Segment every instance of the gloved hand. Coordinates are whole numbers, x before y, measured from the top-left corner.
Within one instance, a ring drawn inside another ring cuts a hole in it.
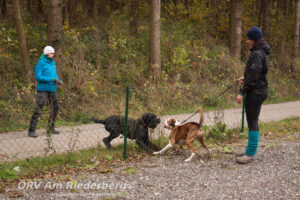
[[[53,79],[53,82],[58,85],[61,85],[62,87],[63,83],[61,80],[59,82],[57,79]]]

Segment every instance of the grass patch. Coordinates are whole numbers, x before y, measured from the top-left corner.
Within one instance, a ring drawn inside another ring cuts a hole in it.
[[[70,173],[75,172],[78,170],[83,171],[94,171],[98,173],[109,173],[113,172],[110,168],[111,166],[124,164],[133,160],[138,160],[146,155],[144,151],[139,148],[137,148],[135,143],[128,143],[128,157],[127,161],[123,160],[123,145],[121,144],[116,146],[109,150],[101,146],[87,150],[82,150],[70,153],[71,154],[65,153],[56,155],[52,155],[45,157],[38,157],[24,160],[5,163],[0,164],[0,181],[7,181],[25,178],[23,179],[30,178],[50,176],[54,174],[59,175],[66,173]],[[15,171],[14,168],[19,165],[20,172]]]
[[[292,118],[289,118],[276,122],[261,123],[260,126],[260,131],[264,137],[282,137],[289,136],[289,135],[300,131],[300,118],[296,117]]]
[[[268,99],[263,103],[266,104],[274,104],[287,102],[294,101],[299,101],[300,99],[300,97],[294,96],[290,96],[292,97],[286,97],[276,98]]]
[[[123,174],[132,175],[134,175],[136,172],[136,168],[134,167],[129,167],[123,170]]]

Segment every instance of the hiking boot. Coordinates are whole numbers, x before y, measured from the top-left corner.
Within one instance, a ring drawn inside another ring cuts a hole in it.
[[[245,156],[238,157],[236,158],[236,162],[242,164],[246,164],[252,162],[255,158],[255,156],[243,155]]]
[[[241,157],[245,155],[245,153],[243,152],[238,152],[240,153],[236,153],[235,156],[236,157]]]
[[[51,134],[59,134],[60,132],[54,129],[50,130],[46,133]]]
[[[29,131],[28,134],[28,136],[33,138],[37,138],[38,136],[35,131]]]
[[[60,132],[54,129],[52,130],[52,134],[59,134]]]

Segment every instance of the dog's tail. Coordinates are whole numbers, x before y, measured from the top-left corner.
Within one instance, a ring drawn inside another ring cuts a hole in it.
[[[202,107],[201,106],[198,110],[198,111],[200,114],[199,128],[200,129],[203,127],[204,115]]]
[[[103,120],[97,119],[93,117],[93,118],[90,119],[96,123],[105,124],[106,122],[106,120]]]

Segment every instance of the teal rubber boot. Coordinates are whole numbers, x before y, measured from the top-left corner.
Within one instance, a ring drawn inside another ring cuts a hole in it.
[[[248,134],[248,144],[246,149],[246,153],[245,154],[249,156],[254,156],[256,155],[259,141],[259,131],[249,131]]]

